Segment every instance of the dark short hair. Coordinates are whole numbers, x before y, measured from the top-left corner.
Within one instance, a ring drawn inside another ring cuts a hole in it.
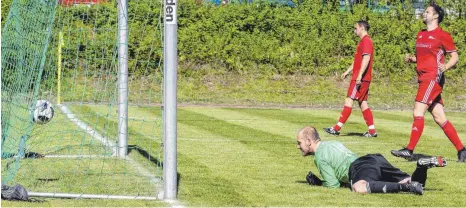
[[[369,23],[367,21],[363,20],[359,20],[358,22],[357,20],[357,24],[360,26],[363,26],[366,31],[369,31],[370,27]]]
[[[440,24],[443,20],[445,14],[443,9],[438,5],[434,2],[432,1],[429,5],[429,7],[432,7],[436,13],[437,15],[438,13],[438,23]]]

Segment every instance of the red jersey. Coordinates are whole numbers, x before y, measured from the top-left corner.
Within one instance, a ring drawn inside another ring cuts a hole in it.
[[[370,61],[367,69],[364,74],[363,72],[362,79],[364,81],[371,81],[372,73],[372,69],[374,53],[374,49],[372,41],[368,35],[365,35],[360,41],[358,44],[354,59],[354,62],[352,76],[352,80],[356,80],[362,65],[362,59],[364,55],[369,55],[370,57]]]
[[[443,31],[439,26],[437,28],[431,31],[423,30],[418,33],[416,43],[417,72],[419,81],[431,80],[435,80],[439,83],[442,79],[443,75],[439,68],[439,64],[444,64],[445,60],[445,53],[457,51],[451,36],[448,32]]]

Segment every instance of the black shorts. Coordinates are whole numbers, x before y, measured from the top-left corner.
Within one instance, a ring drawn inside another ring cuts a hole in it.
[[[380,154],[369,154],[355,160],[350,166],[349,173],[349,177],[351,185],[355,183],[360,180],[364,180],[368,182],[373,181],[398,182],[402,180],[410,177],[410,175],[393,166]]]

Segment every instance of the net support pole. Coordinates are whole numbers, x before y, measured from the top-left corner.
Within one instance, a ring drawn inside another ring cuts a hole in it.
[[[118,81],[118,125],[119,129],[118,140],[118,156],[121,158],[125,158],[127,154],[128,138],[128,19],[127,0],[118,0],[118,68],[119,72]]]
[[[61,77],[62,59],[62,46],[64,46],[63,33],[61,32],[59,32],[59,37],[58,50],[58,54],[57,73],[57,104],[60,105],[61,103]]]
[[[164,70],[164,119],[164,157],[163,161],[164,199],[176,199],[177,195],[177,70],[178,66],[177,49],[177,0],[164,0]]]

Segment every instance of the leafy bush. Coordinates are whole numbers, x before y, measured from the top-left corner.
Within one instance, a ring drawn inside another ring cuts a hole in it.
[[[358,38],[354,36],[352,26],[359,19],[367,19],[371,26],[370,34],[375,44],[375,60],[374,64],[375,76],[393,79],[408,80],[415,76],[414,65],[407,65],[403,63],[404,54],[415,52],[415,37],[418,31],[424,27],[420,19],[416,18],[412,5],[407,1],[403,4],[394,0],[387,12],[373,12],[363,4],[354,5],[351,11],[341,11],[338,4],[322,5],[322,0],[307,0],[295,7],[271,4],[261,1],[254,4],[230,4],[223,6],[201,4],[192,0],[180,0],[178,12],[178,45],[180,66],[180,73],[187,76],[195,69],[207,68],[206,73],[218,73],[233,72],[241,74],[252,73],[267,75],[274,74],[290,75],[295,73],[328,76],[340,73],[349,66],[352,61]],[[95,12],[83,12],[87,7],[78,7],[68,8],[65,14],[62,9],[57,12],[63,22],[83,28],[88,28],[90,32],[80,31],[70,37],[71,41],[88,41],[88,33],[92,33],[98,41],[87,43],[83,53],[79,55],[72,53],[78,51],[75,44],[67,44],[64,49],[70,57],[63,57],[72,60],[78,57],[99,57],[104,55],[96,53],[106,53],[105,57],[111,57],[115,53],[116,7],[114,3],[107,3],[91,9],[98,10],[98,16],[82,16],[86,14],[96,14]],[[157,68],[162,58],[162,48],[161,41],[151,41],[159,29],[160,5],[149,4],[150,0],[142,0],[138,3],[146,2],[147,6],[132,7],[130,0],[129,12],[141,15],[132,21],[129,43],[130,71],[133,75],[142,74],[146,68]],[[453,0],[446,0],[441,3],[450,13],[442,24],[443,29],[450,32],[460,52],[466,47],[466,5],[463,1]],[[466,71],[466,61],[460,61],[456,69],[448,73],[450,77],[463,77]],[[97,70],[108,65],[110,59],[93,62],[92,66]],[[78,62],[67,62],[66,68],[80,67]],[[6,7],[10,0],[2,1],[2,10]],[[460,60],[466,60],[466,54],[460,53]],[[143,65],[136,60],[144,60],[149,62]],[[56,32],[60,28],[63,24],[57,24]],[[55,46],[51,46],[50,51],[56,50]],[[3,18],[7,15],[2,11]]]
[[[230,4],[224,7],[197,5],[192,1],[182,0],[180,4],[179,33],[179,50],[181,64],[186,63],[201,65],[210,64],[213,68],[224,69],[240,73],[251,72],[285,74],[306,73],[325,76],[340,73],[350,65],[358,40],[353,33],[353,24],[360,19],[367,19],[371,25],[370,34],[375,44],[375,58],[374,67],[376,76],[407,80],[412,79],[415,73],[413,65],[407,65],[403,63],[404,54],[415,52],[415,38],[418,31],[424,27],[421,20],[415,16],[413,6],[407,1],[403,5],[397,1],[391,4],[388,12],[381,13],[372,11],[363,4],[357,5],[352,8],[352,12],[341,12],[338,5],[328,5],[324,8],[320,0],[308,0],[294,8],[261,3],[253,5],[243,4]],[[466,48],[464,28],[466,28],[466,4],[452,4],[456,0],[448,0],[443,4],[458,12],[447,17],[441,27],[451,33],[459,50]],[[448,73],[454,77],[461,76],[465,73],[466,62],[460,62],[456,70]],[[460,60],[465,60],[465,54],[460,54]]]

